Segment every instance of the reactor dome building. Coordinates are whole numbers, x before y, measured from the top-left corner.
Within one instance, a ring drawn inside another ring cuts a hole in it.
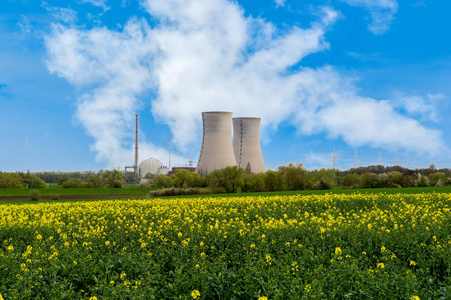
[[[238,166],[244,168],[253,173],[258,173],[266,171],[261,151],[260,140],[260,118],[233,118],[234,138],[232,143],[232,112],[222,112],[216,111],[214,112],[202,112],[203,134],[201,150],[196,170],[202,177],[208,174],[215,170],[222,169],[229,166]]]
[[[237,166],[246,169],[247,172],[254,173],[261,173],[266,171],[261,150],[260,139],[260,124],[261,118],[243,117],[241,118],[233,118],[233,145]]]
[[[155,174],[153,175],[160,173],[161,169],[163,169],[163,164],[157,159],[153,158],[149,158],[141,162],[138,169],[139,170],[139,174],[143,177],[148,173]]]

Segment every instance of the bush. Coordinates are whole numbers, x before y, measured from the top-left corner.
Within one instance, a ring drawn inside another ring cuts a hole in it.
[[[59,200],[59,195],[54,193],[50,194],[51,201],[52,200]]]
[[[196,195],[211,194],[211,191],[208,189],[203,189],[191,188],[184,190],[185,189],[170,187],[172,188],[158,190],[150,191],[148,196],[151,197],[159,197],[170,196],[189,195]]]
[[[30,200],[36,201],[40,200],[40,192],[37,190],[31,190],[29,193]]]

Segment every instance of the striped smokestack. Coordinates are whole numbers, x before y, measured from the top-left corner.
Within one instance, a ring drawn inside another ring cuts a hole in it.
[[[138,169],[139,165],[138,158],[138,114],[136,114],[136,123],[135,140],[135,160],[134,167],[135,165],[135,170],[139,175],[139,171]]]

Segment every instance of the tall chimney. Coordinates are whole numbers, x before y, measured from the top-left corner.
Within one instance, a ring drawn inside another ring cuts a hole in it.
[[[134,164],[136,173],[139,173],[138,168],[138,114],[136,114],[136,121],[135,144],[135,162]]]

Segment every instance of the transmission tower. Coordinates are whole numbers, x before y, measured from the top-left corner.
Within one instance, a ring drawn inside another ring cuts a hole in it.
[[[380,150],[379,152],[379,158],[378,165],[382,165],[382,155]]]
[[[340,157],[336,155],[339,153],[336,153],[335,148],[334,146],[334,149],[332,153],[331,154],[332,156],[328,157],[333,159],[333,169],[336,170],[337,170],[336,164],[336,160],[340,158]]]
[[[354,161],[354,167],[357,168],[358,168],[358,164],[359,160],[358,157],[357,150],[355,150]]]
[[[399,166],[399,158],[397,153],[396,156],[396,166]]]

